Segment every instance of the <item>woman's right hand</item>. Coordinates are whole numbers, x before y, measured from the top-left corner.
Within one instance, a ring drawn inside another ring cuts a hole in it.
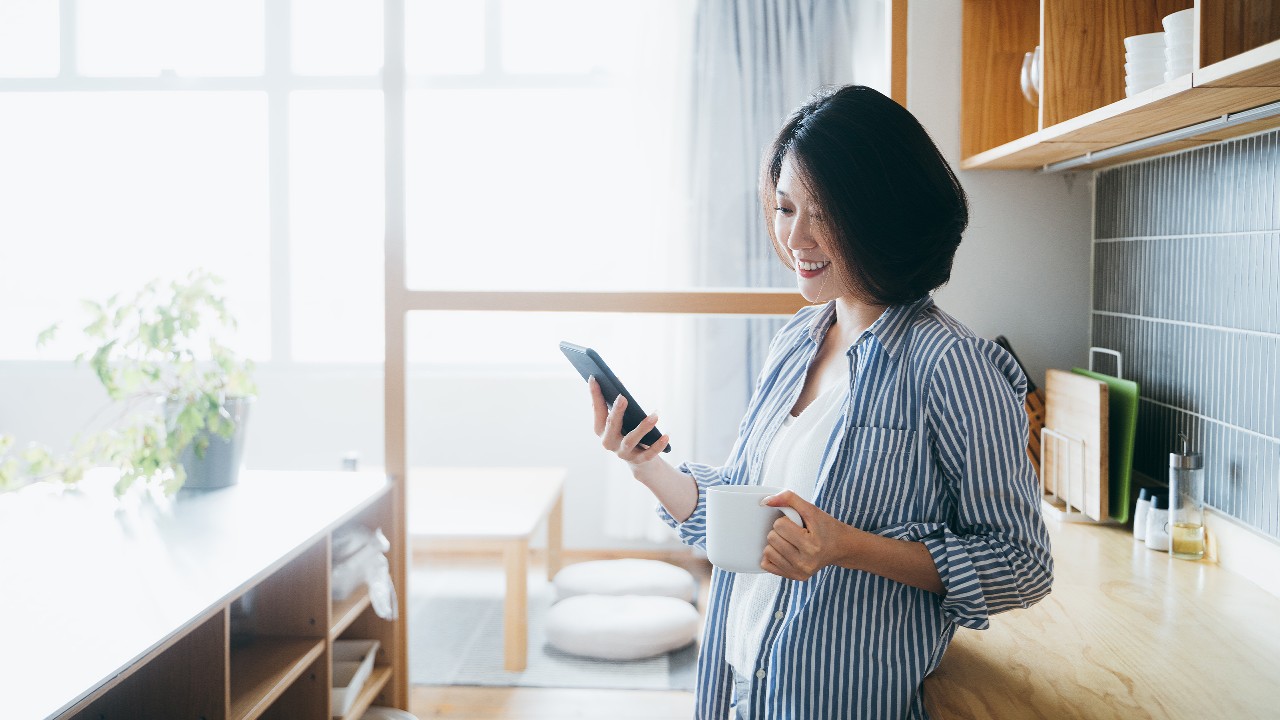
[[[594,377],[587,380],[594,410],[594,431],[601,440],[603,447],[631,465],[634,470],[659,457],[669,442],[669,435],[663,435],[651,445],[647,446],[640,444],[641,439],[656,426],[658,419],[656,414],[649,415],[635,428],[629,433],[622,435],[623,417],[627,403],[626,398],[621,396],[617,397],[611,409],[607,405],[600,388]]]
[[[661,457],[663,449],[669,444],[669,436],[663,435],[649,447],[640,444],[641,438],[657,425],[658,415],[650,415],[628,434],[622,435],[623,415],[627,405],[625,397],[617,397],[611,410],[607,405],[599,386],[593,377],[588,382],[593,404],[595,433],[600,437],[603,446],[628,463],[634,478],[650,489],[676,522],[683,522],[691,516],[698,505],[700,492],[697,484],[691,476],[672,467]]]

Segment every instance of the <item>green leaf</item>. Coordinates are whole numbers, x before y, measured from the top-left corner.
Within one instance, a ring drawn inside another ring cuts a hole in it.
[[[37,348],[42,348],[54,339],[59,329],[59,323],[54,323],[40,332],[37,337],[36,344]]]
[[[15,458],[9,458],[0,464],[0,491],[16,489],[19,485],[19,464]]]
[[[66,468],[63,474],[63,480],[65,484],[73,485],[82,481],[86,468],[85,464],[81,461],[70,465]]]
[[[166,495],[172,496],[185,484],[186,478],[185,468],[178,464],[169,475],[164,484],[163,489]]]

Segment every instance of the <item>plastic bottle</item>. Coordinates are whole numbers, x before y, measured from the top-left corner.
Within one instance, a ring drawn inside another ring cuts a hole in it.
[[[1147,519],[1151,506],[1150,500],[1151,496],[1150,490],[1146,488],[1141,488],[1135,509],[1134,515],[1133,532],[1135,539],[1141,541],[1145,540],[1146,534]]]
[[[1169,552],[1169,516],[1167,495],[1158,492],[1151,497],[1151,507],[1148,514],[1145,541],[1148,548],[1165,552]]]

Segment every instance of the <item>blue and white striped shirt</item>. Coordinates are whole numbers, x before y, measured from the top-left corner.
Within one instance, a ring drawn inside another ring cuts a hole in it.
[[[804,583],[784,579],[773,621],[766,630],[750,699],[750,717],[783,720],[926,718],[920,683],[937,666],[958,625],[984,630],[991,614],[1031,605],[1049,594],[1053,574],[1049,539],[1039,511],[1039,485],[1027,456],[1026,379],[1011,356],[994,343],[980,338],[925,298],[912,304],[889,307],[846,352],[852,373],[845,411],[832,431],[819,472],[814,504],[840,521],[882,536],[924,543],[935,561],[946,594],[941,596],[865,572],[828,565]],[[694,513],[681,524],[659,507],[659,513],[687,544],[705,548],[705,489],[716,484],[758,484],[765,452],[800,394],[808,367],[834,317],[834,303],[801,309],[776,335],[728,462],[722,468],[686,462],[680,469],[694,478],[700,493]],[[696,718],[725,720],[734,694],[733,674],[724,657],[724,628],[734,575],[715,568],[698,666]]]

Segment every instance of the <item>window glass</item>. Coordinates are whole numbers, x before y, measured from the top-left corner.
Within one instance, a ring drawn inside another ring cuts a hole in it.
[[[93,76],[131,76],[154,77],[168,70],[183,76],[242,76],[261,75],[264,67],[264,0],[80,0],[77,4],[78,72]]]
[[[619,3],[611,0],[540,0],[536,2],[503,2],[501,30],[502,69],[516,73],[585,73],[603,65],[605,51],[617,30],[613,23]]]
[[[486,50],[485,0],[407,0],[405,6],[405,59],[407,72],[411,74],[476,74],[484,71]]]
[[[306,75],[372,75],[379,72],[383,64],[383,22],[382,3],[369,0],[305,0],[291,4],[293,29],[292,36],[292,62],[294,71]]]
[[[589,396],[585,383],[559,350],[559,341],[565,340],[594,348],[645,411],[660,414],[659,428],[672,436],[672,461],[693,457],[712,462],[725,456],[727,445],[696,449],[697,397],[697,332],[734,333],[746,325],[747,319],[730,316],[695,318],[671,315],[579,313],[418,312],[410,315],[407,327],[410,358],[408,408],[410,436],[430,437],[431,458],[418,458],[422,464],[474,463],[474,454],[492,451],[495,443],[532,464],[561,464],[566,455],[599,445],[593,434]],[[716,413],[716,429],[732,438],[741,416],[738,408],[728,413]]]
[[[222,277],[241,330],[235,348],[263,359],[269,354],[270,307],[265,96],[259,93],[0,93],[0,117],[5,118],[6,132],[0,134],[0,193],[6,209],[0,216],[0,314],[0,358],[36,358],[35,337],[54,320],[79,320],[79,300],[132,290],[154,276],[184,276],[191,268],[204,267]],[[67,333],[42,357],[70,357],[80,350],[74,333]]]
[[[4,0],[0,5],[0,77],[44,77],[57,76],[59,69],[59,4],[48,0]]]
[[[383,353],[383,252],[384,236],[383,103],[380,91],[311,91],[292,93],[290,109],[290,250],[291,260],[292,358],[303,361],[380,361]]]
[[[427,90],[410,92],[407,102],[407,275],[410,286],[433,289],[633,290],[683,286],[688,267],[679,181],[669,173],[676,144],[660,145],[654,138],[671,128],[672,119],[636,113],[632,95],[610,88],[538,90]]]

